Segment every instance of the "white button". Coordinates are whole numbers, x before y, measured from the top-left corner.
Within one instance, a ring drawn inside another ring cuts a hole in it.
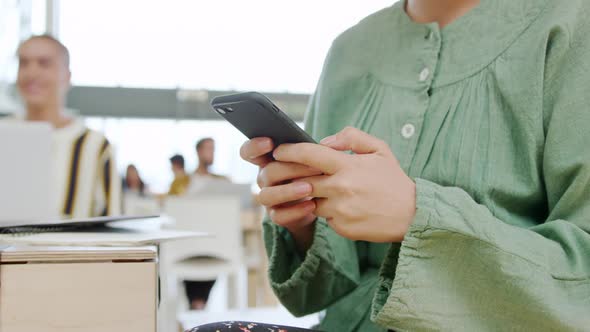
[[[402,128],[401,133],[404,138],[408,139],[412,137],[414,135],[415,131],[415,126],[411,124],[405,124]]]
[[[427,80],[430,74],[430,70],[426,67],[420,72],[419,79],[422,83],[423,82]]]

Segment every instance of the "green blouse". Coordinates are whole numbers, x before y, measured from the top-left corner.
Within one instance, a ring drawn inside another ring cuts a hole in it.
[[[349,124],[387,141],[408,175],[417,183],[417,215],[401,245],[354,242],[336,235],[321,218],[317,220],[313,244],[304,257],[298,256],[288,233],[267,219],[264,224],[272,287],[283,304],[294,314],[301,315],[326,309],[320,328],[326,331],[398,331],[575,330],[590,329],[590,19],[590,0],[481,0],[480,5],[441,30],[437,24],[416,24],[405,14],[402,1],[370,16],[338,37],[330,50],[306,120],[307,130],[317,139],[336,133]]]

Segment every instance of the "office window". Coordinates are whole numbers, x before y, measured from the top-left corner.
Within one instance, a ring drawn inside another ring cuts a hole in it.
[[[337,35],[369,14],[393,4],[393,0],[346,1],[326,0],[321,1],[305,0],[278,1],[274,0],[220,0],[198,1],[180,0],[128,1],[108,0],[96,1],[60,0],[60,38],[71,49],[73,81],[77,85],[204,89],[221,90],[255,90],[273,92],[296,92],[311,93],[314,89],[326,54],[331,42]]]

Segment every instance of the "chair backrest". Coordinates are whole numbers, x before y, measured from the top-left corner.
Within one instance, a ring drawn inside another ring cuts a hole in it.
[[[133,193],[127,193],[123,195],[123,202],[124,214],[129,216],[144,215],[150,215],[159,214],[161,209],[158,202],[155,198],[151,197],[142,197],[137,195]]]
[[[224,196],[227,195],[237,195],[241,201],[242,208],[247,209],[252,207],[254,203],[253,195],[251,188],[251,184],[237,184],[224,179],[205,178],[205,179],[200,178],[198,181],[192,181],[187,191],[185,196],[204,195],[204,194],[217,196],[220,195]]]
[[[184,197],[169,197],[164,204],[164,212],[175,220],[173,227],[177,229],[211,233],[211,238],[201,238],[172,241],[162,244],[163,261],[171,263],[192,257],[205,256],[210,256],[238,263],[242,261],[244,253],[242,243],[242,235],[240,207],[240,198],[235,195],[197,195]]]

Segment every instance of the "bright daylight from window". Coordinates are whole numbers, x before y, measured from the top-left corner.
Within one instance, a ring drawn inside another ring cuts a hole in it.
[[[312,93],[319,77],[324,59],[333,39],[340,33],[371,13],[394,3],[390,0],[352,1],[293,1],[255,0],[246,2],[234,0],[194,1],[171,0],[163,1],[84,1],[62,0],[59,15],[59,31],[61,40],[69,47],[72,55],[73,85],[222,90],[252,90],[268,92]],[[179,152],[185,156],[188,170],[192,171],[196,163],[194,144],[200,137],[211,136],[217,139],[214,171],[227,175],[237,182],[253,182],[256,174],[255,168],[239,159],[238,150],[245,138],[236,130],[221,121],[191,121],[88,118],[87,123],[90,127],[104,131],[117,147],[118,164],[121,171],[130,163],[136,164],[154,191],[165,191],[172,178],[167,157]]]

